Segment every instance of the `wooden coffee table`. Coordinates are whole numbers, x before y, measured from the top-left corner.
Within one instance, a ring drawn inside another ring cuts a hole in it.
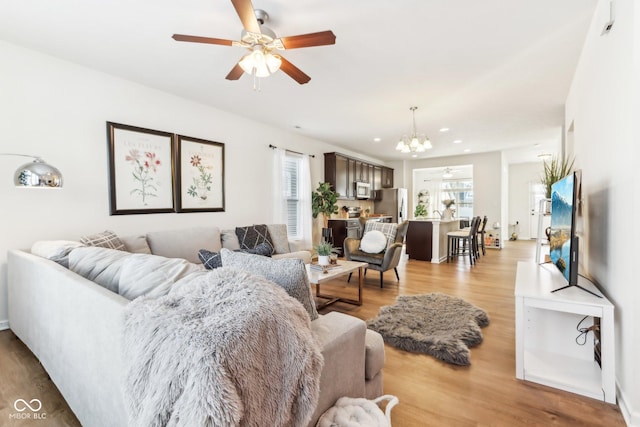
[[[306,266],[310,284],[315,284],[316,288],[316,298],[328,299],[328,301],[317,305],[317,309],[321,309],[336,302],[343,302],[356,305],[362,305],[363,272],[363,268],[367,267],[368,263],[362,262],[339,260],[338,263],[339,267],[330,269],[326,274],[319,270],[312,269],[308,263]],[[330,280],[352,273],[357,270],[358,272],[358,298],[357,300],[334,296],[334,295],[321,294],[320,289],[321,284]]]

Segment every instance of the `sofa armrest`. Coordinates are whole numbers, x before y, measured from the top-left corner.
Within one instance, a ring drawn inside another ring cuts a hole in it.
[[[295,258],[302,259],[305,264],[307,264],[311,263],[311,254],[309,251],[303,250],[299,250],[301,251],[289,252],[290,253],[273,254],[272,257],[274,259],[291,258]]]
[[[344,396],[357,397],[365,397],[365,347],[366,325],[363,320],[338,312],[331,312],[311,322],[311,328],[320,346],[324,359],[324,364],[320,381],[321,395],[313,417],[310,426],[314,426],[322,413],[335,404],[337,399]]]

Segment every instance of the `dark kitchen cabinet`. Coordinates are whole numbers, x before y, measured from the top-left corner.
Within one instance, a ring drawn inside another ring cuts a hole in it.
[[[383,188],[393,188],[393,169],[373,164],[338,153],[324,153],[325,160],[324,171],[324,180],[332,185],[334,191],[339,192],[339,199],[355,199],[355,189],[354,182],[358,181],[370,183],[372,192]]]
[[[347,237],[360,238],[360,224],[358,219],[340,219],[338,220],[329,220],[329,226],[332,230],[333,240],[333,246],[341,249],[341,255],[343,255],[344,245],[344,241]]]
[[[393,188],[394,182],[394,178],[393,174],[394,170],[390,168],[384,167],[382,167],[382,188]]]
[[[382,168],[378,166],[374,166],[373,169],[373,190],[380,190],[382,187]]]

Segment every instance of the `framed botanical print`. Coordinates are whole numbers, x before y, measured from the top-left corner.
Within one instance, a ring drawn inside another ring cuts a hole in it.
[[[156,213],[174,212],[174,186],[173,175],[174,153],[174,134],[116,123],[107,122],[109,158],[110,215]]]
[[[176,142],[177,146],[176,179],[176,190],[177,212],[217,212],[225,210],[224,151],[224,144],[217,142],[177,135]]]

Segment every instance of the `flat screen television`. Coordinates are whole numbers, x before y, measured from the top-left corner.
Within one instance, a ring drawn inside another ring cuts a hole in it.
[[[551,292],[554,292],[574,286],[599,297],[600,296],[584,288],[578,284],[578,264],[579,240],[576,234],[576,221],[581,189],[581,171],[575,171],[552,185],[551,190],[551,207],[550,246],[550,257],[551,261],[563,275],[568,284]]]

